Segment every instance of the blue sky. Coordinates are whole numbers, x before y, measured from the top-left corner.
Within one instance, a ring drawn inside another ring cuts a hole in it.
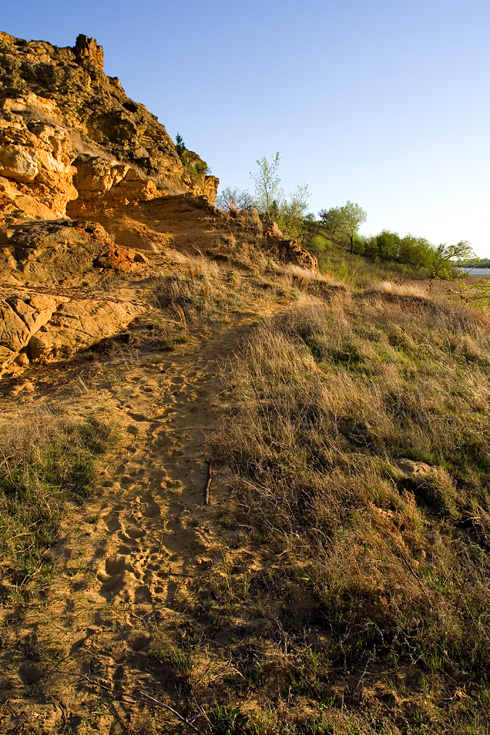
[[[210,0],[117,2],[110,0],[68,2],[28,0],[2,8],[1,30],[21,38],[46,40],[60,46],[73,45],[79,32],[94,37],[104,46],[106,74],[119,77],[128,95],[157,115],[173,138],[180,131],[187,146],[201,154],[223,185],[254,189],[249,173],[256,168],[256,159],[281,152],[280,176],[286,192],[305,182],[310,186],[310,211],[337,206],[349,200],[359,203],[369,214],[363,233],[375,233],[384,228],[426,237],[435,244],[469,240],[479,256],[490,256],[490,3],[486,0],[269,0],[241,2]]]

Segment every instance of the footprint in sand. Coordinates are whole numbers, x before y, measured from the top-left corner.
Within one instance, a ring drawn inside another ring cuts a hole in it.
[[[141,579],[142,573],[130,562],[127,554],[130,550],[126,547],[120,547],[119,552],[124,550],[125,554],[117,553],[108,557],[105,562],[103,571],[99,571],[97,578],[101,584],[100,593],[103,595],[111,592],[111,596],[121,592],[123,588],[129,582],[131,577],[136,581]]]
[[[128,415],[133,421],[140,422],[144,422],[148,421],[148,417],[144,415],[139,413],[128,413]]]
[[[124,581],[125,573],[125,561],[124,557],[119,558],[115,557],[109,557],[106,561],[105,569],[107,573],[100,572],[97,574],[97,578],[101,583],[101,593],[110,592],[115,593],[121,589]]]
[[[120,484],[122,488],[127,489],[131,488],[137,482],[138,478],[138,476],[134,475],[125,475],[127,476],[123,476],[120,480]]]
[[[183,456],[185,452],[181,449],[173,449],[169,451],[169,456],[175,456],[180,457],[178,456]]]
[[[167,407],[162,414],[162,417],[167,419],[171,421],[179,415],[179,414],[178,410],[177,412],[174,407]]]
[[[119,520],[119,512],[115,511],[103,518],[103,522],[104,522],[106,526],[108,531],[112,534],[121,529],[121,524]]]
[[[164,434],[160,434],[153,442],[153,445],[157,448],[164,448],[172,444],[172,440],[169,436]]]
[[[152,602],[153,599],[151,591],[147,585],[143,585],[135,589],[134,594],[134,603],[136,604],[148,602]]]
[[[146,531],[140,527],[136,526],[129,526],[120,532],[119,537],[124,541],[129,542],[133,544],[137,543],[137,540],[141,539],[146,535]]]
[[[124,570],[126,562],[126,557],[124,556],[114,555],[107,558],[105,564],[105,572],[109,575],[116,575],[120,573]]]
[[[149,492],[146,497],[146,501],[142,511],[143,515],[148,518],[153,518],[157,517],[161,515],[161,510],[159,505],[154,499]]]

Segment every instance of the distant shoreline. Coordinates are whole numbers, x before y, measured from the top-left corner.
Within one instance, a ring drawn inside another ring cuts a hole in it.
[[[477,276],[485,278],[490,278],[490,268],[466,268],[462,267],[458,269],[472,276]]]

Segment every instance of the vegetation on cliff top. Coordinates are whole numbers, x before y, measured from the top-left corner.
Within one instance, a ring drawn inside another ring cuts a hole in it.
[[[359,236],[359,228],[367,219],[367,213],[359,204],[348,201],[343,205],[320,210],[318,220],[308,210],[308,185],[299,186],[287,197],[282,189],[279,173],[280,156],[277,152],[270,160],[265,156],[257,161],[257,171],[250,174],[254,182],[254,197],[246,190],[227,187],[220,192],[216,204],[221,210],[238,213],[255,207],[263,220],[275,220],[285,236],[299,238],[313,251],[329,251],[332,243],[342,245],[347,244],[351,255],[360,254],[370,261],[405,266],[406,273],[426,277],[448,279],[452,278],[455,266],[471,262],[473,254],[470,244],[465,240],[453,245],[442,244],[435,246],[426,239],[408,234],[402,237],[398,233],[385,230],[374,236]],[[177,146],[182,142],[179,135]]]

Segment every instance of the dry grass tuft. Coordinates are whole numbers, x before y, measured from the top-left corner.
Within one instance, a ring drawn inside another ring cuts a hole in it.
[[[419,284],[409,283],[396,283],[392,281],[385,280],[378,282],[371,283],[370,289],[374,292],[396,294],[402,296],[418,297],[423,298],[427,297],[427,287],[423,287]]]

